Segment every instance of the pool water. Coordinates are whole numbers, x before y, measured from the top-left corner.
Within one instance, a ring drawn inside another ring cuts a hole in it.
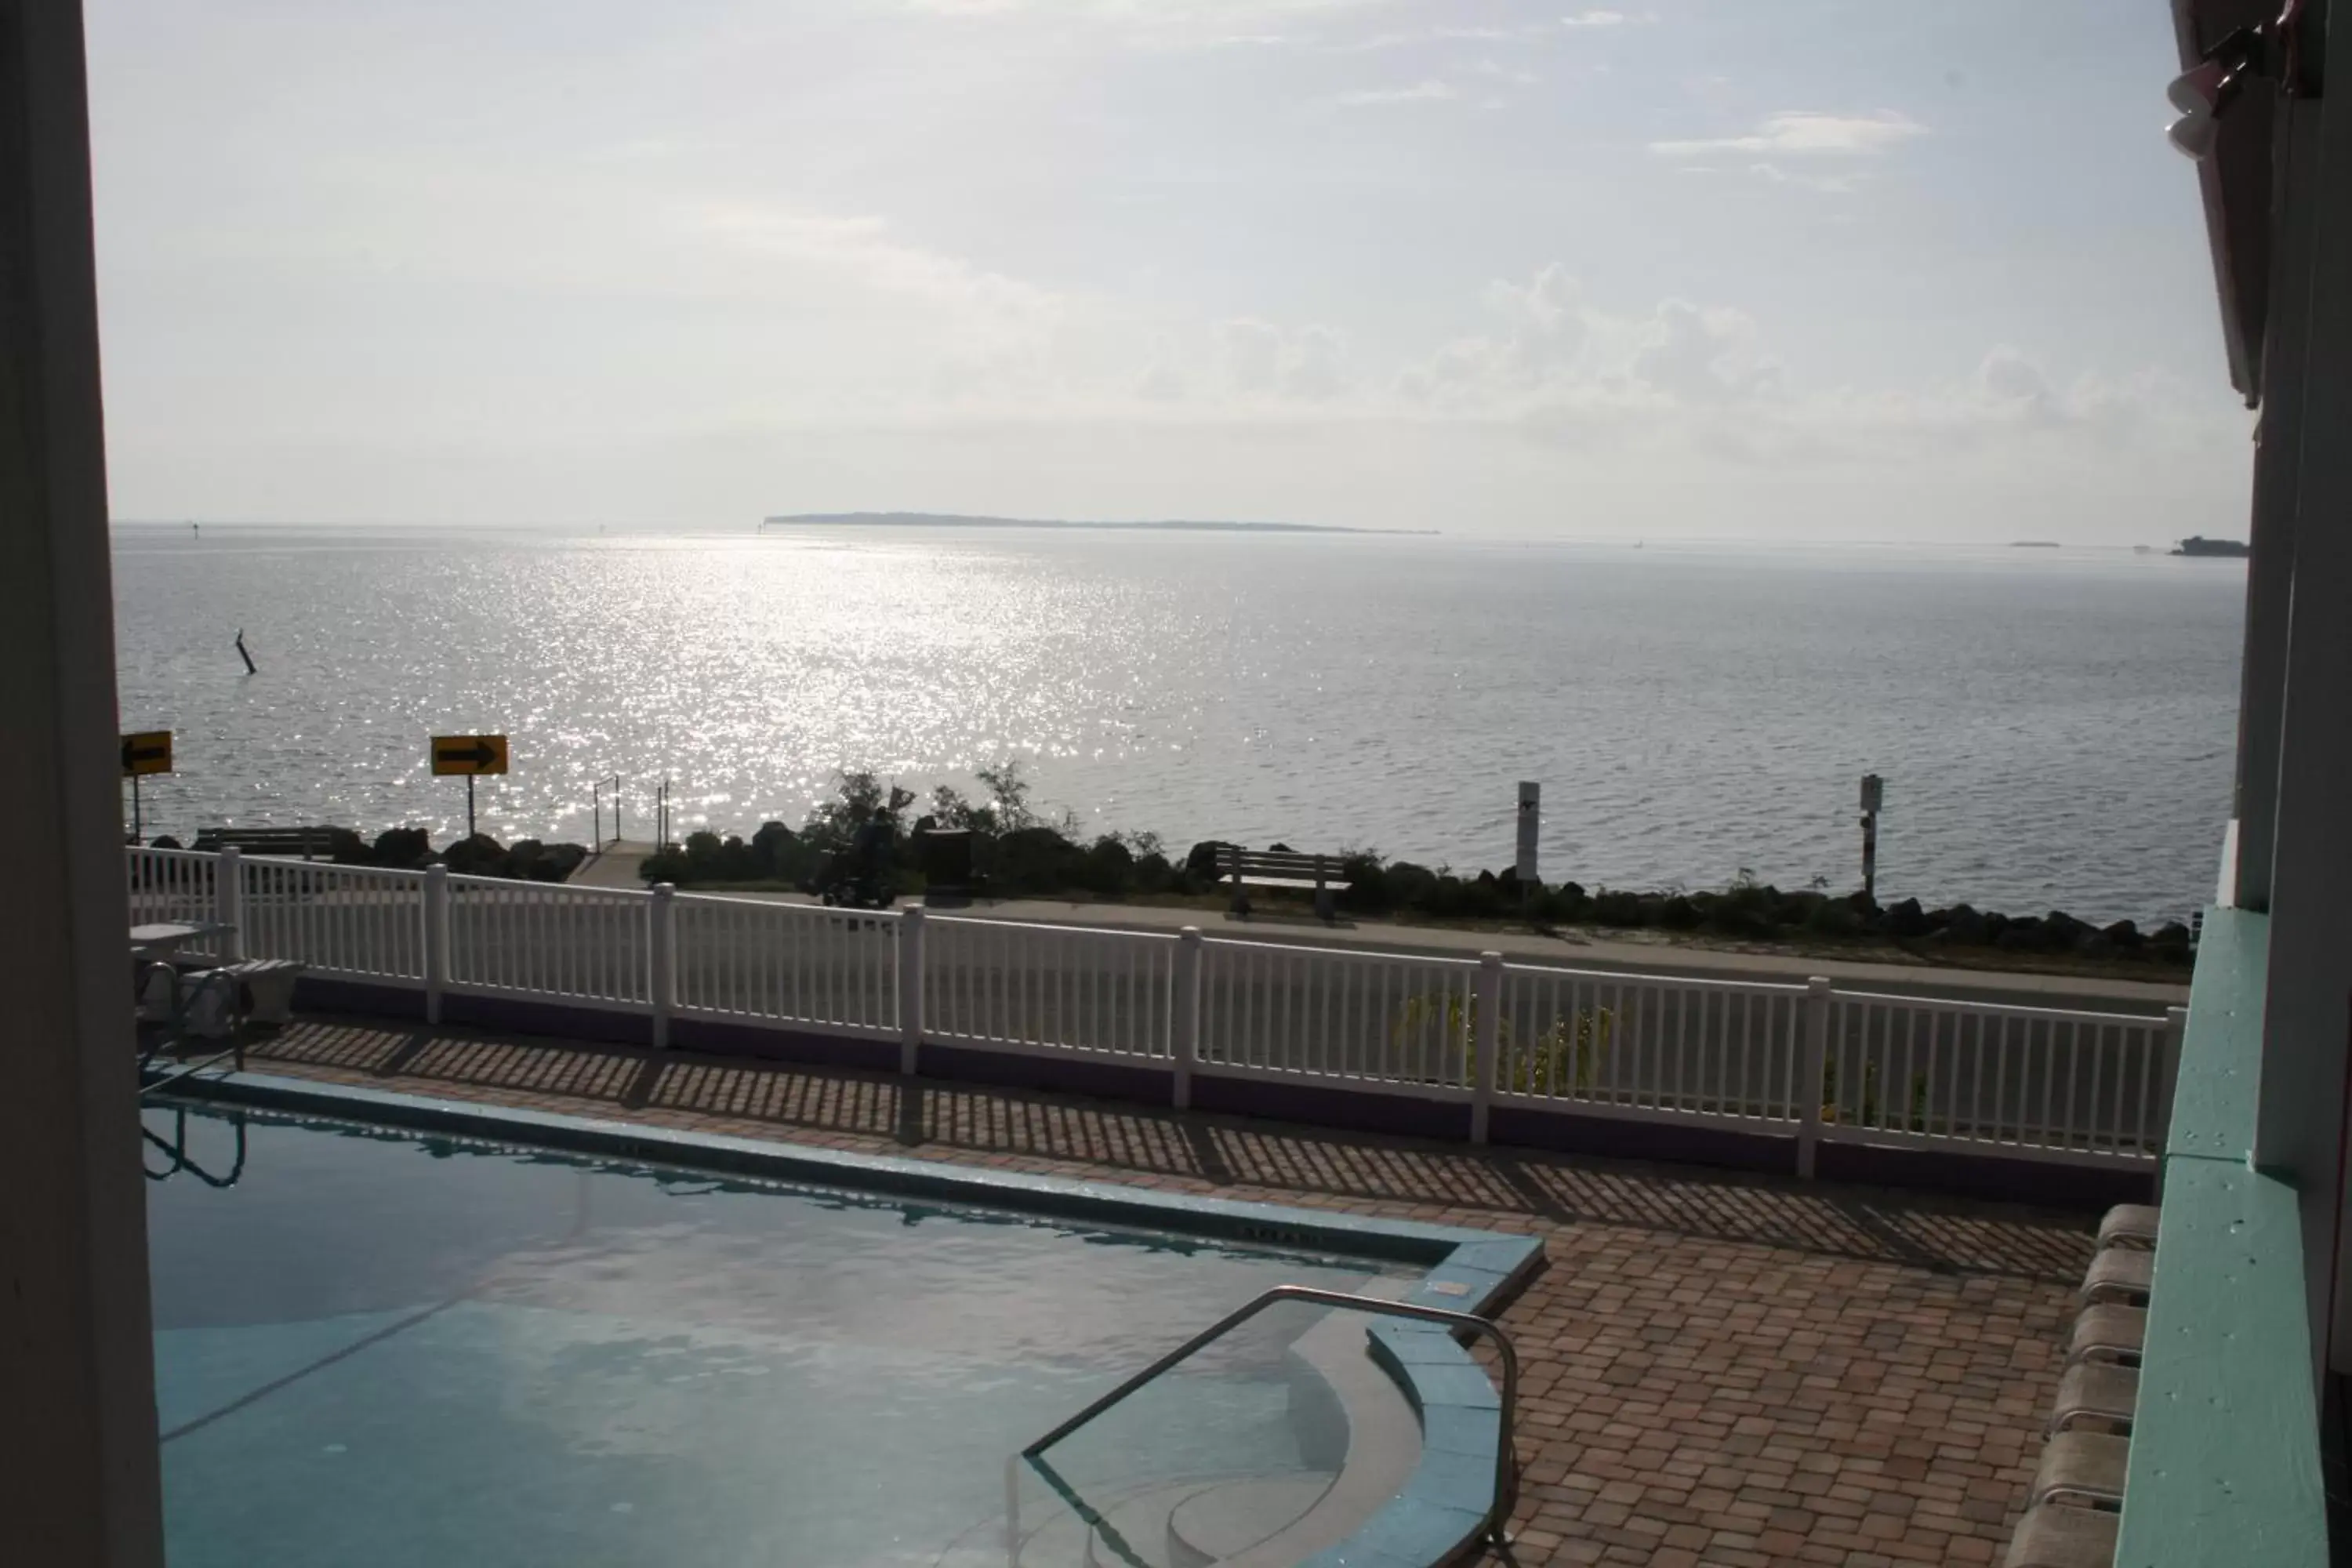
[[[750,1184],[314,1121],[162,1106],[147,1113],[157,1377],[171,1568],[413,1568],[430,1563],[743,1568],[752,1564],[936,1565],[987,1542],[1002,1562],[1008,1456],[1160,1352],[1274,1283],[1364,1288],[1379,1265],[804,1188]],[[1114,1491],[1179,1476],[1294,1474],[1305,1467],[1275,1345],[1209,1357],[1055,1456]]]

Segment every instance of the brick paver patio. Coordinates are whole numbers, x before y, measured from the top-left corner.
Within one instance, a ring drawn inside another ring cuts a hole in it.
[[[300,1021],[256,1052],[257,1070],[869,1152],[887,1152],[1278,1203],[1391,1215],[1540,1236],[1550,1266],[1503,1314],[1525,1360],[1516,1559],[1523,1565],[1607,1563],[1673,1568],[1991,1563],[2021,1506],[2057,1374],[2073,1292],[2091,1253],[2089,1216],[1679,1167],[1449,1145],[1139,1108],[1058,1096],[530,1039],[475,1030],[318,1019]]]

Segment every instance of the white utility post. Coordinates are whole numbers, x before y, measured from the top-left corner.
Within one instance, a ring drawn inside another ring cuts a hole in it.
[[[1497,1079],[1504,969],[1504,959],[1498,952],[1484,952],[1480,956],[1473,1008],[1471,1142],[1481,1144],[1487,1142],[1491,1103]]]
[[[1203,938],[1201,927],[1188,926],[1181,928],[1173,964],[1171,1026],[1172,1069],[1171,1103],[1176,1110],[1191,1107],[1192,1071],[1197,1061],[1200,1039]]]
[[[423,952],[426,1023],[437,1026],[442,1020],[445,996],[450,977],[450,890],[446,865],[436,862],[425,868],[423,891],[424,948]]]
[[[1863,861],[1864,890],[1867,898],[1875,900],[1878,816],[1883,808],[1884,784],[1880,775],[1871,773],[1862,776],[1860,791],[1861,825],[1863,835]]]
[[[670,1025],[677,1000],[677,959],[675,884],[665,882],[655,885],[647,905],[648,920],[651,1045],[658,1050],[669,1046]]]
[[[220,957],[226,963],[242,962],[246,955],[241,853],[236,846],[230,845],[222,847],[215,865],[215,921],[226,928],[220,940]]]
[[[1540,819],[1540,783],[1522,781],[1518,785],[1517,822],[1516,865],[1517,878],[1523,887],[1531,888],[1539,881],[1538,844]]]
[[[1824,1079],[1828,1059],[1832,983],[1828,977],[1809,977],[1803,1006],[1798,1089],[1800,1099],[1797,1164],[1799,1176],[1811,1180],[1815,1174],[1818,1146],[1822,1124]]]
[[[926,941],[926,906],[918,902],[907,905],[899,916],[897,979],[897,1003],[900,1030],[900,1072],[910,1078],[918,1073],[923,1032],[923,979]]]

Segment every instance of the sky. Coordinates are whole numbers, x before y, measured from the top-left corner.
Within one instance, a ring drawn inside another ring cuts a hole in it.
[[[906,509],[1035,517],[1254,519],[1542,537],[2159,542],[2192,532],[2243,535],[2252,419],[2228,387],[2192,168],[2162,138],[2173,44],[2164,11],[2139,0],[88,0],[99,266],[113,510],[119,519],[741,528],[772,512]]]

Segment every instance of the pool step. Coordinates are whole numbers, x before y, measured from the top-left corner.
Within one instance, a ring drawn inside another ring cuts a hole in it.
[[[1171,1510],[1165,1526],[1169,1568],[1204,1568],[1236,1558],[1299,1523],[1330,1490],[1335,1475],[1326,1472],[1307,1472],[1297,1475],[1250,1479],[1198,1489]]]

